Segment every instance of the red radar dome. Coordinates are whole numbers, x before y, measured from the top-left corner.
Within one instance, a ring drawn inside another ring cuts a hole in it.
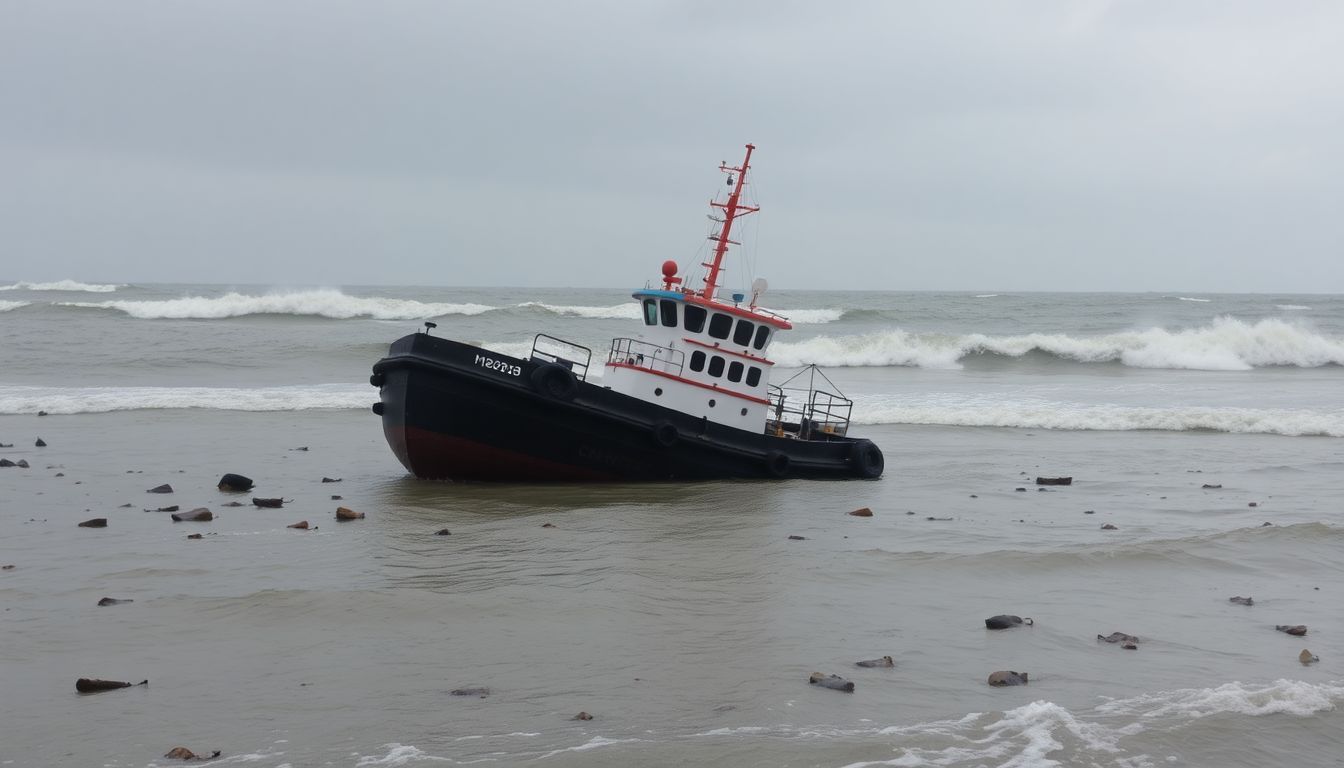
[[[663,262],[661,269],[663,277],[664,290],[671,290],[673,286],[681,282],[680,278],[676,277],[678,266],[674,260],[667,260]]]

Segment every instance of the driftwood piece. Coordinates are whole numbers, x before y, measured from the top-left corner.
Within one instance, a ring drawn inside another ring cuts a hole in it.
[[[825,675],[819,672],[813,672],[809,678],[809,683],[823,687],[843,692],[852,693],[855,689],[855,684],[852,682],[833,674],[829,675]]]
[[[213,518],[213,513],[207,508],[197,508],[188,512],[182,513],[175,513],[171,515],[171,519],[176,522],[179,521],[211,521]]]
[[[107,527],[108,522],[106,518],[94,518],[78,523],[77,527],[99,528],[103,528]]]
[[[148,681],[145,680],[140,683],[136,684],[128,682],[104,680],[100,679],[79,678],[76,683],[76,691],[83,693],[89,693],[106,691],[119,689],[136,685],[147,685]]]
[[[1039,486],[1068,486],[1072,484],[1073,477],[1069,476],[1067,477],[1035,477],[1035,483]]]
[[[278,508],[282,507],[285,501],[283,498],[263,498],[253,497],[252,502],[255,506],[263,508]]]
[[[894,661],[892,657],[888,655],[878,659],[868,660],[864,660],[856,662],[856,666],[869,668],[878,667],[894,667]]]

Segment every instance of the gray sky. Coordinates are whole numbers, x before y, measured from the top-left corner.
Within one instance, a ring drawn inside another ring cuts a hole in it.
[[[233,283],[637,286],[656,278],[661,260],[693,261],[707,231],[706,202],[724,183],[715,166],[755,142],[755,263],[775,288],[1344,292],[1344,2],[1093,2],[1088,0],[877,2],[568,2],[0,0],[0,279]]]

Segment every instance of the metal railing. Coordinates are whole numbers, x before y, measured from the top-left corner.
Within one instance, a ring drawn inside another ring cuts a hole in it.
[[[839,389],[813,364],[778,386],[770,385],[768,397],[770,403],[766,424],[766,433],[803,440],[827,440],[845,437],[851,420],[853,401],[840,394],[816,388],[816,378],[820,377],[830,388]],[[788,385],[808,373],[807,387]]]
[[[612,342],[608,362],[636,367],[681,376],[684,366],[684,352],[631,338],[614,338]]]
[[[574,372],[579,380],[585,380],[591,361],[592,352],[589,348],[544,334],[536,334],[530,358],[534,360],[539,360],[560,365]]]

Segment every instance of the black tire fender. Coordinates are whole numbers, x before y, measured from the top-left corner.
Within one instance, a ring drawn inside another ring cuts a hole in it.
[[[577,379],[571,371],[561,366],[549,363],[540,365],[531,375],[530,379],[534,389],[544,396],[561,401],[568,401],[574,398],[578,391]]]
[[[782,478],[787,476],[791,468],[791,457],[787,454],[781,451],[776,450],[769,453],[766,459],[766,466],[768,471],[773,477]]]
[[[871,441],[866,439],[859,439],[852,444],[849,455],[854,474],[864,479],[873,479],[881,476],[884,470],[884,457],[879,447]]]
[[[679,441],[679,431],[674,423],[667,420],[662,420],[657,422],[653,425],[652,432],[653,439],[656,444],[663,448],[671,448]]]
[[[376,387],[381,387],[385,381],[385,374],[382,372],[375,372],[369,377],[370,385]]]

